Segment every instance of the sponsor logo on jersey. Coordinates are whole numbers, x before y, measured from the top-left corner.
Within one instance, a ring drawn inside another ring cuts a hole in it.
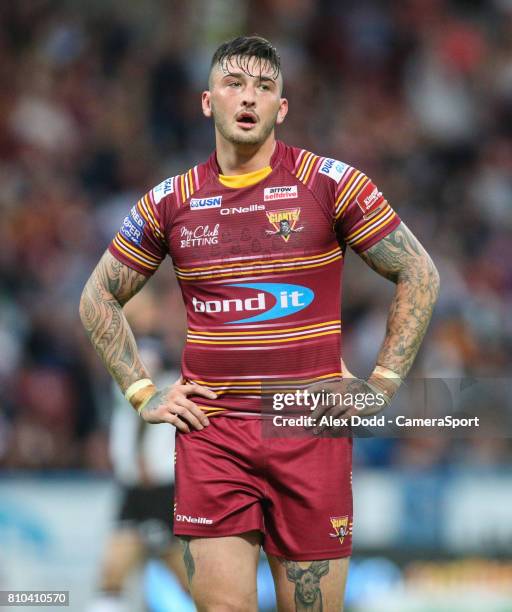
[[[198,210],[208,208],[217,208],[221,207],[222,203],[222,196],[214,196],[207,198],[191,198],[190,203],[190,210]]]
[[[174,176],[166,179],[158,185],[152,189],[152,193],[153,201],[157,206],[163,198],[170,193],[173,193],[174,189],[173,187],[174,181]]]
[[[218,244],[219,230],[219,224],[212,227],[208,225],[198,225],[193,229],[189,229],[184,226],[181,227],[180,238],[180,247],[185,248]]]
[[[274,228],[274,230],[266,230],[266,236],[273,236],[278,235],[282,237],[285,242],[287,242],[292,234],[301,232],[303,230],[303,226],[297,227],[296,226],[299,219],[301,208],[293,208],[270,211],[266,211],[267,218]]]
[[[208,518],[202,517],[194,517],[189,515],[181,514],[175,514],[175,520],[179,522],[184,522],[188,523],[201,524],[209,525],[213,523],[213,520]]]
[[[377,213],[381,209],[385,202],[381,192],[378,189],[372,181],[369,181],[367,185],[363,189],[356,198],[356,202],[361,210],[362,210],[364,219],[369,219]]]
[[[239,207],[223,208],[219,211],[221,215],[240,214],[265,210],[265,204],[251,204],[250,206],[244,207]]]
[[[133,206],[128,216],[124,220],[120,232],[125,238],[136,245],[140,246],[142,241],[144,228],[146,222],[142,216],[139,213],[136,206]]]
[[[319,173],[323,174],[330,177],[332,179],[338,184],[343,175],[348,167],[347,164],[331,158],[325,158],[320,168]]]
[[[331,525],[335,533],[329,533],[330,538],[338,538],[342,545],[344,540],[350,533],[349,520],[349,516],[343,516],[341,517],[330,517]]]
[[[272,201],[284,199],[293,199],[298,197],[298,189],[296,184],[292,186],[287,186],[269,187],[264,189],[264,201]]]
[[[201,300],[193,296],[192,303],[194,311],[208,315],[214,315],[218,313],[246,313],[255,312],[259,313],[252,316],[224,322],[226,324],[250,323],[264,321],[268,321],[289,316],[301,311],[312,303],[315,293],[310,289],[300,285],[276,283],[238,283],[226,285],[230,287],[234,287],[252,290],[253,293],[246,296],[227,299],[209,300]]]

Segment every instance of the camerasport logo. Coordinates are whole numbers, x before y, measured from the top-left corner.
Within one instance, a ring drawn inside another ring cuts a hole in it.
[[[192,229],[188,229],[187,227],[183,226],[180,233],[180,247],[185,248],[203,246],[214,245],[218,244],[219,230],[219,223],[214,226],[204,225],[199,225]]]
[[[344,516],[340,517],[330,517],[331,525],[335,533],[329,533],[330,538],[338,538],[340,543],[343,544],[344,539],[350,535],[351,535],[352,524],[348,522],[350,521],[348,516]]]
[[[266,236],[273,236],[278,235],[282,237],[285,242],[287,242],[292,234],[301,232],[303,230],[303,226],[297,227],[296,226],[299,219],[301,208],[293,208],[291,209],[284,209],[266,212],[267,218],[274,228],[274,230],[266,230]]]
[[[310,289],[300,285],[276,283],[238,283],[230,284],[219,289],[229,287],[230,298],[202,300],[195,296],[191,299],[194,312],[201,313],[210,318],[219,319],[222,324],[253,323],[283,318],[297,313],[304,309],[313,302],[315,293]],[[252,314],[252,316],[242,316],[245,314]],[[238,292],[235,288],[243,290]]]
[[[298,197],[298,189],[296,185],[292,186],[283,186],[264,188],[264,201],[272,201],[284,199],[293,199]]]

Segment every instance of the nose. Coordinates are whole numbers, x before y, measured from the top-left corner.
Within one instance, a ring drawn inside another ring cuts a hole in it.
[[[241,102],[244,107],[251,107],[255,105],[256,101],[256,93],[255,88],[252,84],[248,84],[244,89],[242,102]]]

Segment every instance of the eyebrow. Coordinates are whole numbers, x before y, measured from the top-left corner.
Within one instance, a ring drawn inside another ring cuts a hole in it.
[[[233,72],[229,71],[224,74],[222,78],[228,77],[241,78],[249,76],[249,77],[254,78],[261,81],[269,81],[275,83],[276,83],[276,79],[271,78],[273,77],[262,75],[257,75],[255,76],[240,72]]]

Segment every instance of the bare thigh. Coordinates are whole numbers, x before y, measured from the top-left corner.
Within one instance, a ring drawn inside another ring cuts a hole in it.
[[[343,612],[344,595],[349,563],[349,558],[327,560],[298,562],[268,555],[269,562],[275,582],[278,607],[279,612],[300,612],[304,611],[319,612]]]
[[[261,534],[257,531],[251,531],[240,535],[214,538],[180,537],[183,548],[183,558],[186,568],[191,594],[199,612],[257,612],[257,600],[256,579],[261,540]]]

